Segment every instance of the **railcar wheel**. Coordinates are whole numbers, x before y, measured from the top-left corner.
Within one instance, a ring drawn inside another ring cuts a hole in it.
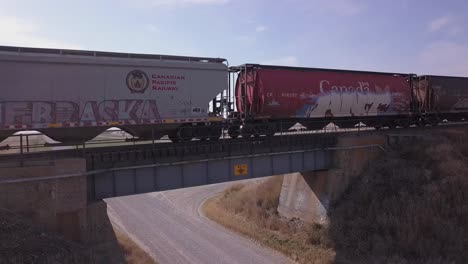
[[[252,129],[250,127],[246,126],[244,126],[243,128],[242,126],[241,133],[242,137],[245,138],[249,138],[251,137],[253,133],[252,134]]]
[[[275,131],[273,130],[268,130],[265,134],[265,136],[269,137],[273,137],[275,135]]]
[[[430,121],[431,126],[437,126],[439,124],[440,120],[439,118],[435,117],[433,118],[431,118]]]
[[[232,126],[228,128],[228,134],[231,138],[235,138],[234,139],[239,137],[240,133],[240,127],[236,126]]]
[[[185,142],[191,141],[193,137],[193,129],[195,129],[191,126],[183,126],[178,129],[177,135],[180,141]]]
[[[265,135],[268,137],[273,137],[276,132],[276,127],[273,125],[269,125],[265,132]]]
[[[409,128],[411,124],[411,120],[409,119],[405,119],[400,121],[400,126],[404,128]]]
[[[254,138],[259,138],[263,133],[266,129],[260,125],[257,125],[252,127],[252,132],[251,132]]]
[[[214,127],[210,129],[210,134],[209,139],[212,141],[217,140],[221,137],[222,133],[222,129],[217,127]]]
[[[242,138],[249,138],[253,135],[247,132],[243,132],[245,133],[242,133]]]
[[[180,142],[180,138],[178,137],[177,132],[173,132],[169,134],[168,135],[169,139],[174,143],[176,143]]]
[[[426,123],[421,117],[420,119],[419,119],[415,122],[417,127],[425,127]]]

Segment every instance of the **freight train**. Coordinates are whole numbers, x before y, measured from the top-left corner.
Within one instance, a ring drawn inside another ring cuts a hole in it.
[[[418,76],[414,74],[305,68],[246,64],[235,67],[228,67],[227,60],[222,58],[191,57],[147,54],[135,54],[74,50],[47,49],[0,46],[0,141],[16,132],[24,130],[37,130],[57,141],[68,143],[80,143],[91,139],[111,127],[117,127],[141,139],[158,139],[166,135],[174,142],[193,140],[217,140],[225,132],[231,137],[273,136],[277,132],[286,131],[298,122],[309,130],[321,129],[331,122],[343,128],[353,127],[362,123],[370,127],[407,127],[413,125],[435,125],[444,120],[454,121],[468,118],[468,77]]]

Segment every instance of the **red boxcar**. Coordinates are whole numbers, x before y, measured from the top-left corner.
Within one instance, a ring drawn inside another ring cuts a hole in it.
[[[458,120],[464,118],[468,118],[468,78],[464,77],[432,76],[418,76],[413,82],[414,97],[417,105],[416,107],[418,111],[426,115],[430,115],[434,116],[438,119]]]
[[[408,116],[410,111],[411,91],[408,74],[383,73],[373,72],[335,70],[257,65],[243,65],[235,68],[239,71],[236,87],[236,105],[239,112],[255,119],[267,119],[276,120],[295,119],[304,124],[307,120],[318,119],[340,120],[352,117],[356,120],[367,120],[369,124],[378,117],[399,116]]]

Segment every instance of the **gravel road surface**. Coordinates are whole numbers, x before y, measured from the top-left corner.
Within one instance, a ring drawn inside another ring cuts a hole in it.
[[[224,190],[230,183],[219,184],[146,194],[107,199],[109,218],[123,229],[160,263],[194,263],[198,264],[219,263],[239,264],[280,263],[294,263],[286,257],[270,249],[261,246],[252,241],[227,230],[203,216],[199,209],[203,202],[208,198]]]

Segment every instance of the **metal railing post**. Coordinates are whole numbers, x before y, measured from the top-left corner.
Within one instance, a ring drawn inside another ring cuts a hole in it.
[[[20,167],[23,167],[24,165],[23,147],[23,134],[20,134]]]
[[[283,122],[281,119],[280,124],[280,136],[283,136]]]
[[[154,153],[155,147],[155,143],[154,130],[154,126],[152,126],[152,148]]]
[[[23,155],[23,134],[20,134],[20,153],[22,157]]]
[[[30,151],[29,142],[29,135],[26,135],[26,141],[27,153],[31,152]]]

